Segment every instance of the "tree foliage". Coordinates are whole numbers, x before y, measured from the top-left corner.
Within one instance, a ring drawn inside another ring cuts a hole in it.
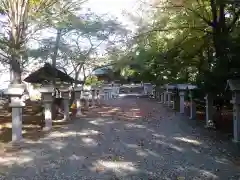
[[[124,63],[120,64],[119,68],[131,65],[134,77],[159,84],[170,83],[196,83],[207,92],[212,91],[219,93],[224,91],[226,84],[226,80],[236,74],[240,73],[239,53],[237,52],[239,39],[239,24],[240,6],[231,1],[207,0],[189,0],[177,1],[169,0],[165,1],[155,0],[150,3],[149,1],[144,2],[146,7],[148,6],[150,10],[146,14],[144,23],[138,27],[137,32],[131,41],[131,49],[121,57]]]

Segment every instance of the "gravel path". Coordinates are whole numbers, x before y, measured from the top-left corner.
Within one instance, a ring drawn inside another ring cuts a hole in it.
[[[106,107],[98,110],[99,115],[93,114],[87,118],[77,119],[70,124],[65,125],[37,141],[32,142],[26,140],[22,148],[14,150],[7,150],[4,154],[0,154],[0,179],[12,180],[16,179],[43,180],[110,180],[158,180],[163,179],[167,180],[218,179],[240,179],[240,174],[239,151],[238,147],[230,142],[225,140],[220,141],[218,137],[212,132],[196,127],[187,120],[177,115],[161,105],[151,100],[133,97],[129,98],[124,98],[109,102],[111,107]]]

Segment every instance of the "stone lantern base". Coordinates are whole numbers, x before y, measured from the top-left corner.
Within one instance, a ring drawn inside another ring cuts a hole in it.
[[[25,89],[26,88],[24,84],[10,84],[5,94],[9,96],[11,101],[9,105],[12,109],[12,141],[15,142],[20,142],[22,139],[22,109],[25,105],[21,98],[24,93]]]

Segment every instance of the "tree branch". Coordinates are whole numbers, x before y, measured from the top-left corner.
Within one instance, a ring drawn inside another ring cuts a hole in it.
[[[173,31],[181,29],[188,29],[192,30],[201,31],[209,34],[213,32],[205,30],[207,27],[201,26],[203,27],[194,27],[184,26],[182,27],[177,27],[163,28],[159,28],[161,29],[156,28],[146,32],[142,33],[141,33],[138,35],[133,37],[133,38],[137,38],[141,36],[143,36],[149,34],[153,32],[159,32],[157,31],[162,32]]]

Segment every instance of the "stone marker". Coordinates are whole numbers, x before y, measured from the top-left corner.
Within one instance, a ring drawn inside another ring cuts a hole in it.
[[[233,142],[238,143],[240,142],[240,80],[228,80],[228,87],[229,85],[231,92],[232,90],[232,98],[231,102],[233,105]]]
[[[83,88],[81,87],[77,87],[74,89],[75,91],[76,104],[77,110],[76,117],[80,117],[82,114],[81,100],[82,96],[82,92]]]
[[[42,100],[44,108],[45,125],[46,126],[42,129],[45,131],[48,131],[52,129],[52,105],[53,99],[52,95],[54,92],[54,87],[51,85],[46,85],[42,86],[39,90],[41,92],[42,96]]]
[[[22,109],[25,105],[21,98],[25,90],[25,84],[10,84],[8,88],[4,93],[5,94],[9,96],[11,100],[11,102],[9,105],[12,109],[12,142],[18,142],[22,140]]]
[[[205,99],[206,103],[206,123],[205,127],[208,128],[214,128],[213,117],[214,110],[213,107],[213,97],[210,93],[206,95],[204,99]]]
[[[69,120],[69,103],[70,99],[69,96],[70,98],[69,94],[70,92],[69,88],[69,84],[66,84],[62,85],[59,89],[61,93],[62,99],[63,97],[64,109],[64,119],[62,120]]]

